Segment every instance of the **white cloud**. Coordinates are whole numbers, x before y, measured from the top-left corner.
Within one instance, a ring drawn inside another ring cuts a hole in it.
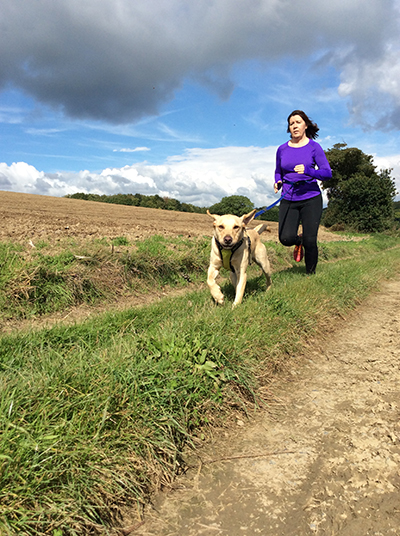
[[[400,70],[399,51],[391,48],[374,61],[351,61],[345,67],[342,74],[342,80],[338,90],[341,97],[349,97],[351,101],[351,111],[353,123],[359,123],[371,128],[377,128],[381,130],[399,129],[400,119]]]
[[[171,157],[162,165],[152,165],[141,163],[120,168],[108,168],[99,173],[94,173],[84,170],[77,173],[61,173],[51,174],[40,171],[23,162],[13,163],[10,167],[4,163],[0,164],[0,187],[5,190],[55,196],[62,196],[80,191],[100,194],[133,193],[167,196],[200,206],[209,206],[221,200],[222,197],[232,195],[245,195],[258,206],[264,206],[276,199],[273,189],[276,147],[227,147],[214,149],[190,149],[182,155]]]
[[[6,106],[2,106],[0,109],[0,123],[11,124],[18,124],[22,123],[25,112],[22,108]]]
[[[395,179],[396,188],[398,193],[396,199],[400,199],[400,154],[396,154],[398,155],[394,155],[382,157],[374,156],[374,163],[377,167],[378,171],[382,169],[392,169],[391,177]]]
[[[131,149],[132,148],[128,148],[114,149],[113,152],[117,152],[132,153],[137,152],[150,151],[150,148],[146,147],[138,147]]]
[[[235,195],[245,195],[258,207],[266,206],[276,201],[277,197],[273,192],[276,146],[273,147],[226,147],[211,149],[190,149],[183,154],[168,158],[163,165],[152,165],[144,162],[119,168],[106,168],[100,173],[95,173],[85,170],[75,173],[45,173],[23,162],[14,163],[10,166],[0,162],[0,189],[18,192],[57,196],[62,196],[79,192],[102,194],[133,193],[166,196],[199,206],[210,206],[226,196]],[[378,169],[392,168],[397,188],[400,194],[400,154],[383,157],[374,156],[374,162]]]

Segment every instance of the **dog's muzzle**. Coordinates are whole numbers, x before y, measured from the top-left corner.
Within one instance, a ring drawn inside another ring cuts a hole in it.
[[[233,240],[231,236],[228,235],[223,238],[223,247],[227,248],[231,248],[233,245]]]

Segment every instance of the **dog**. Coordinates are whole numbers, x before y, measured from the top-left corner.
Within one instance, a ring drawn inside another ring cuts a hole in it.
[[[214,234],[211,245],[210,263],[208,268],[207,283],[212,296],[217,304],[223,305],[224,299],[220,286],[216,283],[216,279],[222,266],[230,270],[230,278],[235,290],[234,308],[242,302],[247,280],[246,270],[251,261],[255,261],[261,268],[266,278],[268,291],[271,285],[271,271],[266,249],[260,238],[261,233],[265,230],[269,230],[266,224],[262,224],[251,230],[247,230],[246,226],[253,220],[257,209],[240,217],[231,214],[221,216],[211,213],[207,209],[207,214],[214,219]]]

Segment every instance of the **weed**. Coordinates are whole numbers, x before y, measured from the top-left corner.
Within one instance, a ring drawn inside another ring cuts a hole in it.
[[[112,243],[116,246],[128,246],[129,244],[128,238],[120,236],[122,237],[117,237],[112,240]]]

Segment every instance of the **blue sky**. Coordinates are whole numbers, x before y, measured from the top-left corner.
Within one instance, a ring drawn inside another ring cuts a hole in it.
[[[400,192],[400,63],[399,0],[310,0],[305,4],[276,0],[134,0],[4,0],[0,0],[0,190],[59,196],[79,191],[103,194],[123,193],[157,194],[208,207],[226,195],[246,195],[259,207],[276,200],[272,187],[276,147],[287,140],[286,118],[293,109],[303,109],[321,127],[319,141],[325,150],[342,141],[372,155],[378,168],[391,168]]]

